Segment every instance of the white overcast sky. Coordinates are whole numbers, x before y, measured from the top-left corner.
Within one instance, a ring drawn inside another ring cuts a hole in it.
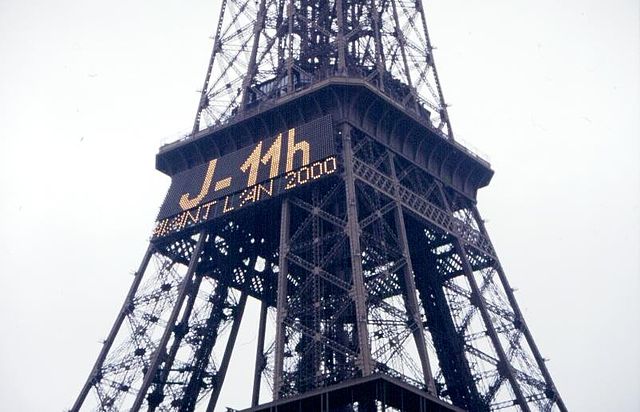
[[[0,0],[0,334],[0,409],[10,411],[61,411],[71,406],[118,311],[141,257],[170,179],[153,169],[158,146],[191,126],[210,48],[220,0],[169,1]],[[480,192],[479,206],[530,327],[569,409],[577,411],[640,411],[640,307],[639,303],[640,251],[640,7],[637,0],[563,0],[518,1],[424,0],[446,100],[450,103],[454,132],[489,156],[496,174],[491,185]],[[230,378],[237,393],[225,393],[220,404],[241,407],[245,385],[235,375],[243,361],[236,356]],[[256,330],[248,328],[237,342],[251,348]]]

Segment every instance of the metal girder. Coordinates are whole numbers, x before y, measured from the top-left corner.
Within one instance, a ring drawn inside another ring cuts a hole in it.
[[[141,282],[150,260],[154,253],[155,249],[153,245],[149,244],[148,248],[142,261],[138,269],[135,273],[135,277],[116,320],[106,340],[104,341],[103,346],[90,374],[72,408],[73,411],[78,411],[84,402],[92,386],[98,384],[102,374],[101,370],[104,366],[105,360],[123,323],[131,311],[131,306]]]
[[[213,412],[222,389],[231,358],[232,352],[234,348],[247,299],[247,293],[243,291],[241,294],[239,302],[235,309],[234,318],[231,330],[220,366],[215,376],[215,384],[208,404],[206,410],[208,412]],[[197,401],[197,396],[195,398]]]
[[[467,244],[490,257],[495,259],[495,253],[488,239],[483,234],[472,228],[467,226],[461,221],[411,190],[403,186],[395,187],[391,178],[387,176],[358,159],[354,159],[354,173],[356,177],[391,197],[397,197],[406,209],[424,219],[447,233],[451,233],[459,237]],[[394,193],[397,188],[398,194]]]
[[[193,294],[198,292],[192,290],[193,285],[196,277],[195,273],[199,258],[207,235],[204,230],[199,233],[197,243],[193,254],[190,260],[188,268],[180,287],[179,293],[163,334],[152,358],[137,396],[131,410],[139,410],[141,407],[152,381],[156,375],[158,369],[162,362],[172,362],[174,358],[163,359],[166,346],[172,334],[180,329],[173,329],[182,308],[183,303],[189,294],[192,294],[190,302],[193,302]]]
[[[346,203],[350,249],[351,277],[353,284],[352,294],[355,304],[356,327],[358,336],[359,367],[364,377],[372,373],[372,362],[367,323],[366,294],[362,264],[362,252],[360,242],[360,234],[355,187],[354,170],[352,162],[354,160],[351,141],[351,127],[345,122],[341,131],[343,143],[345,170]]]

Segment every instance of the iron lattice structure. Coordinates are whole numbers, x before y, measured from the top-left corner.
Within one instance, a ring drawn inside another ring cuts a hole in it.
[[[202,128],[221,125],[241,112],[250,113],[250,109],[270,104],[277,98],[305,89],[325,79],[338,75],[361,80],[384,93],[407,110],[418,116],[430,116],[431,123],[448,138],[452,135],[451,129],[434,61],[426,23],[425,12],[420,1],[398,0],[346,0],[322,1],[306,0],[292,1],[282,0],[248,1],[223,0],[212,53],[194,127],[194,133]]]
[[[328,393],[347,384],[380,376],[421,394],[420,410],[566,410],[518,306],[476,206],[476,190],[488,184],[493,173],[489,165],[454,140],[434,62],[421,0],[223,0],[210,61],[191,136],[161,148],[156,160],[158,169],[172,176],[213,159],[318,118],[332,116],[332,138],[339,150],[339,172],[270,200],[151,241],[120,313],[72,410],[215,410],[248,298],[261,304],[251,406],[256,412],[268,386],[273,403],[312,395],[324,402],[318,410],[330,411]],[[339,410],[419,410],[377,397],[340,404]]]

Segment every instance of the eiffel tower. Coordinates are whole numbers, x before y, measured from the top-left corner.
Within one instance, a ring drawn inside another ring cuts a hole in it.
[[[422,0],[222,0],[214,42],[191,135],[161,147],[156,159],[157,169],[173,178],[147,249],[118,315],[72,410],[145,410],[214,411],[221,392],[248,299],[260,303],[254,366],[246,375],[247,411],[485,411],[494,410],[567,411],[519,308],[475,203],[477,191],[491,182],[491,165],[455,140],[437,73]]]

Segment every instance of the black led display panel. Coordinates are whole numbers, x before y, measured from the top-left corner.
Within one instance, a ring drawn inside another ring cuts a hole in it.
[[[158,223],[154,233],[154,238],[166,236],[256,202],[274,197],[286,191],[334,173],[337,169],[336,151],[331,116],[326,116],[241,149],[193,168],[174,175],[168,192],[157,219]]]

